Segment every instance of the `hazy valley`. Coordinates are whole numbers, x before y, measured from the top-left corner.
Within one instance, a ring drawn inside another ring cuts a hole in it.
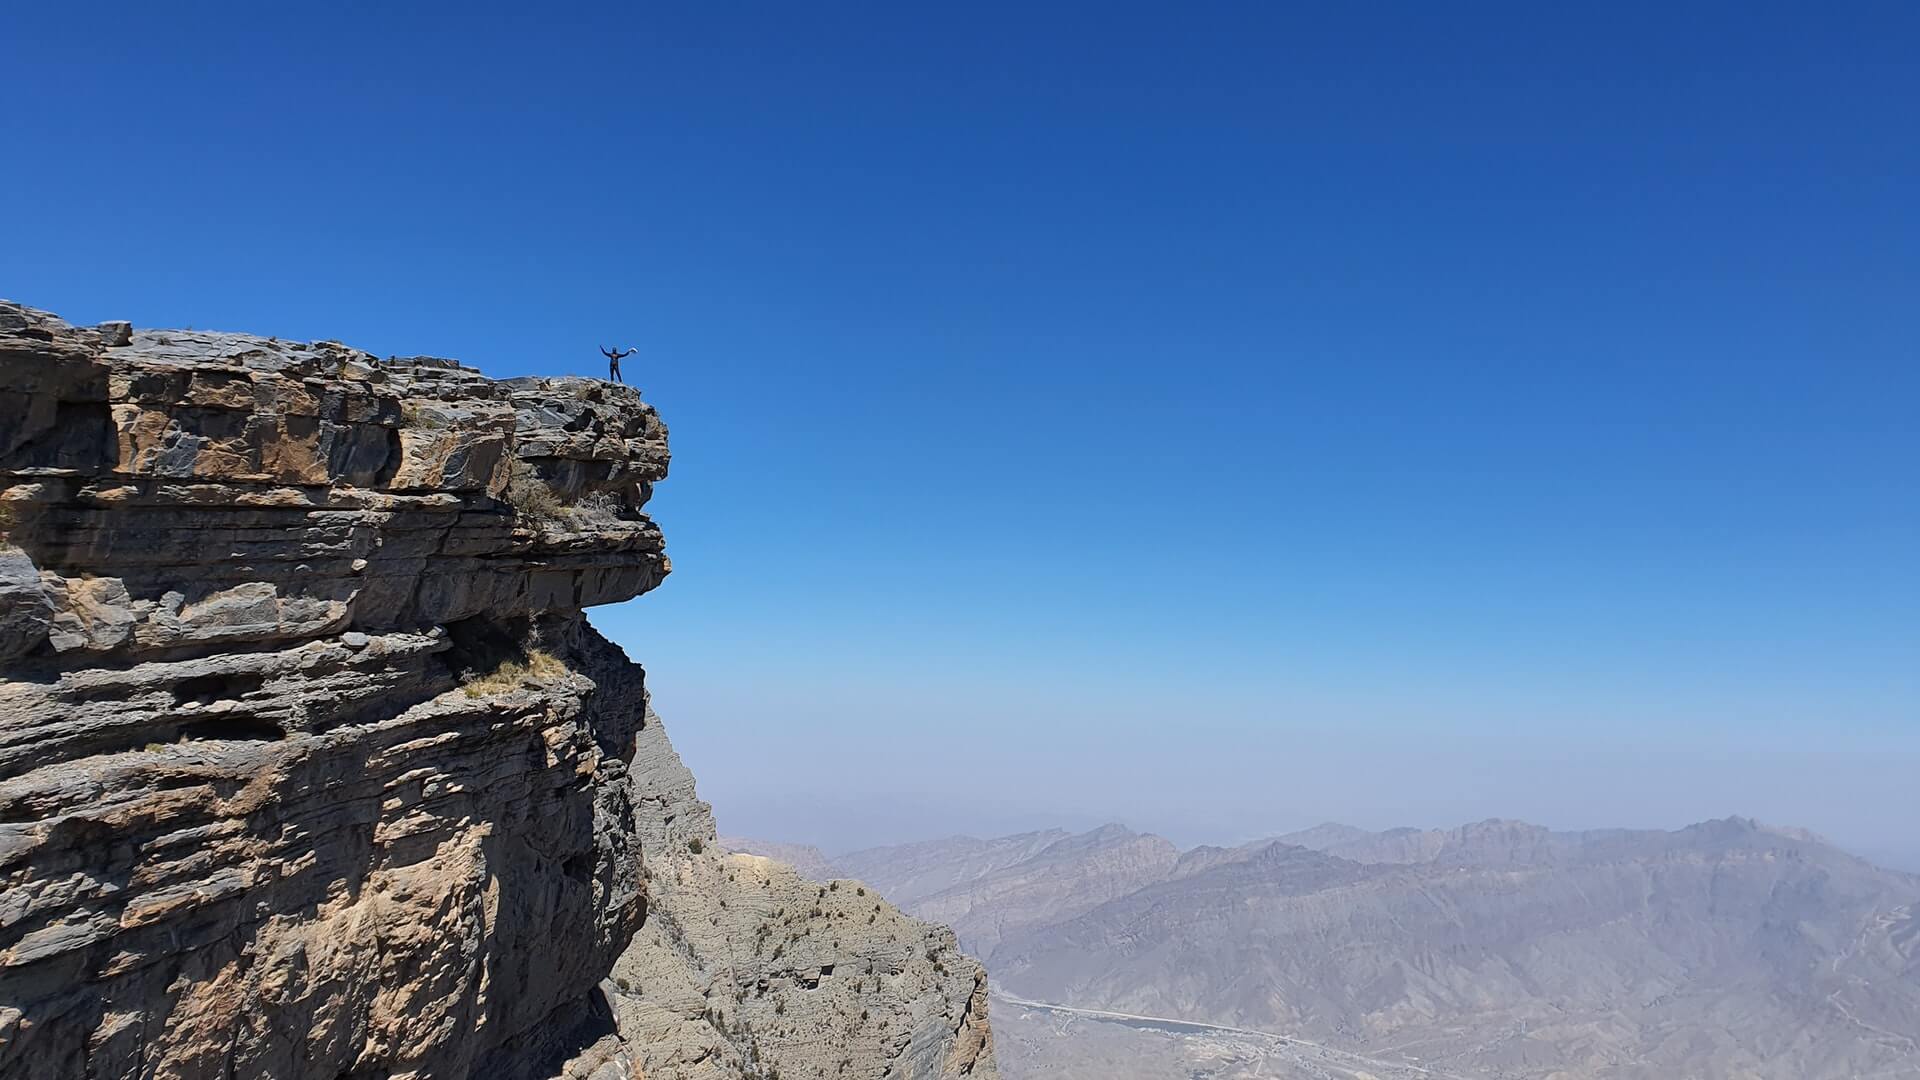
[[[804,865],[806,874],[860,878],[917,916],[954,926],[963,947],[985,961],[1001,999],[995,1013],[1003,1067],[1013,1077],[1338,1077],[1669,1078],[1920,1076],[1920,878],[1873,865],[1805,832],[1731,817],[1674,831],[1556,832],[1519,822],[1489,821],[1453,829],[1369,831],[1331,824],[1240,846],[1180,849],[1165,839],[1112,825],[1078,835],[1054,829],[988,840],[960,837],[828,856],[813,848],[735,840],[722,842]]]

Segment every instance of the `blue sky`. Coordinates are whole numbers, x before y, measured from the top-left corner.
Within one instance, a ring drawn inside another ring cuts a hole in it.
[[[731,5],[568,9],[38,6],[10,14],[0,88],[9,104],[0,293],[68,316],[342,339],[377,352],[450,354],[498,375],[599,371],[598,343],[639,345],[627,367],[674,429],[675,471],[655,500],[677,570],[658,593],[593,617],[650,670],[659,706],[727,828],[838,846],[934,833],[1119,819],[1191,840],[1257,835],[1331,818],[1378,826],[1516,815],[1556,825],[1671,825],[1732,812],[1806,825],[1870,847],[1899,845],[1920,809],[1920,321],[1919,10],[1910,5],[1612,5],[1576,13],[1523,5]]]

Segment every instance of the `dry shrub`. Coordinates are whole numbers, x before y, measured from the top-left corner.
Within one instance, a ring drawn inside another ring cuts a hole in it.
[[[532,466],[524,460],[516,458],[510,464],[509,478],[505,493],[505,500],[518,517],[525,517],[531,524],[540,525],[551,523],[560,517],[563,507],[558,497]]]
[[[479,698],[512,691],[530,681],[552,679],[568,674],[569,670],[561,659],[548,652],[538,649],[527,652],[523,658],[505,660],[490,673],[475,678],[465,683],[462,689],[469,698]]]
[[[622,522],[620,512],[622,505],[618,498],[609,492],[595,491],[584,496],[573,505],[564,509],[565,517],[576,526],[585,527],[615,525]]]

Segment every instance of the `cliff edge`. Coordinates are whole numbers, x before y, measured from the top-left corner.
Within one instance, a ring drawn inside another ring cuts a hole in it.
[[[581,378],[492,380],[446,359],[380,359],[330,341],[300,344],[239,334],[72,327],[47,314],[0,301],[0,1009],[0,1077],[305,1078],[795,1076],[993,1076],[982,974],[944,931],[907,920],[856,883],[816,886],[772,863],[719,853],[709,813],[647,704],[643,670],[586,624],[582,609],[645,594],[669,573],[661,532],[642,510],[668,465],[667,429],[634,389]]]

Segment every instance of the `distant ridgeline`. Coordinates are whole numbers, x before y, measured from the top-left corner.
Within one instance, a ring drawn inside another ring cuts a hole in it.
[[[1920,1071],[1920,879],[1871,865],[1803,832],[1729,818],[1678,830],[1559,833],[1518,822],[1490,821],[1454,829],[1373,832],[1332,824],[1235,848],[1201,847],[1182,853],[1165,839],[1112,826],[1075,836],[1059,829],[987,840],[959,837],[828,857],[811,850],[766,851],[873,884],[915,915],[953,924],[963,946],[986,958],[1000,987],[1020,998],[1147,1017],[1166,1017],[1290,1035],[1367,1058],[1314,1058],[1312,1075],[1472,1076],[1829,1080]],[[1200,1073],[1227,1079],[1286,1073],[1280,1047],[1227,1034],[1203,1038],[1016,1008],[1003,1001],[996,1022],[1008,1075],[1126,1078]]]

